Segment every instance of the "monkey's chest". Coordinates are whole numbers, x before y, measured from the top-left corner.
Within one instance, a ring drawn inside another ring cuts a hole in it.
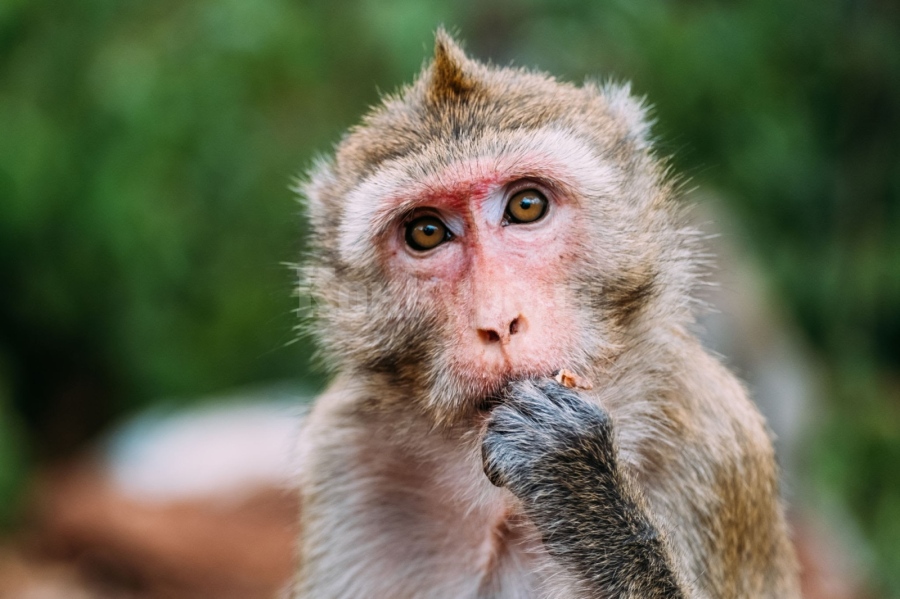
[[[400,570],[414,567],[423,579],[421,587],[432,589],[427,597],[454,599],[539,599],[547,596],[545,577],[548,573],[549,559],[533,526],[525,517],[503,504],[471,506],[467,509],[458,503],[452,501],[443,505],[439,502],[431,506],[427,513],[419,513],[405,530],[417,532],[415,541],[418,546],[412,553],[420,557],[413,563],[395,564]],[[418,520],[424,516],[428,521]]]
[[[541,599],[548,597],[546,580],[561,573],[552,571],[552,564],[533,525],[521,512],[518,502],[508,491],[494,487],[482,473],[480,463],[463,455],[440,464],[416,462],[414,456],[407,454],[403,461],[408,467],[402,480],[396,471],[387,479],[365,479],[365,491],[354,496],[361,502],[351,507],[352,520],[359,518],[360,526],[353,526],[355,540],[338,550],[347,568],[357,569],[359,578],[364,578],[369,598],[448,599]],[[344,511],[341,527],[346,526],[348,512]],[[450,450],[444,456],[453,456]]]
[[[414,517],[428,519],[427,523],[420,521],[412,527],[427,532],[421,540],[429,545],[420,553],[442,555],[442,563],[455,566],[442,569],[441,576],[449,575],[454,579],[445,588],[458,589],[446,597],[481,599],[540,599],[548,596],[548,577],[558,576],[534,526],[523,514],[517,501],[506,491],[492,486],[478,467],[471,474],[460,469],[447,478],[440,477],[422,482],[427,489],[424,496],[429,498]]]
[[[527,519],[513,508],[502,506],[494,513],[488,514],[486,525],[481,531],[482,537],[476,549],[475,574],[478,581],[477,598],[534,598],[543,596],[540,590],[547,585],[542,579],[542,573],[547,573],[548,559],[535,529]]]
[[[494,487],[483,473],[478,451],[449,443],[420,452],[371,438],[366,452],[342,453],[346,475],[336,485],[334,475],[317,487],[325,492],[309,496],[305,533],[319,552],[309,552],[315,562],[306,570],[310,588],[318,591],[313,597],[351,599],[362,597],[374,599],[541,599],[560,595],[552,585],[562,577],[543,547],[533,524],[519,512],[518,503],[508,491]]]

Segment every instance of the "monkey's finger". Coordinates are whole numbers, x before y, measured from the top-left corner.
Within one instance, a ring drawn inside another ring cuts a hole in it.
[[[505,487],[503,474],[499,466],[499,462],[490,456],[490,452],[485,445],[482,445],[482,458],[483,472],[494,487]]]
[[[609,422],[609,415],[606,410],[589,396],[574,389],[561,384],[552,378],[544,378],[537,381],[537,385],[545,395],[553,404],[570,413],[578,419],[592,422],[599,426],[607,426]]]
[[[542,422],[555,421],[561,418],[570,419],[577,419],[579,406],[585,402],[577,391],[566,387],[558,383],[551,378],[516,381],[510,384],[507,389],[506,400],[507,405],[513,405],[523,414],[533,420]]]

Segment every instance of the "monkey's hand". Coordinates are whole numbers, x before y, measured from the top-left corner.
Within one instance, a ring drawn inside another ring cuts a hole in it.
[[[618,466],[611,422],[608,413],[598,405],[581,398],[578,392],[567,388],[550,379],[511,382],[490,417],[482,444],[483,469],[493,485],[505,487],[521,500],[526,513],[541,533],[545,547],[578,578],[588,597],[671,599],[687,597],[676,579],[663,539],[647,514],[645,503],[633,482]]]

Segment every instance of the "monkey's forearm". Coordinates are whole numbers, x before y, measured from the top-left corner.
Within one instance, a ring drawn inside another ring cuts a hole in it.
[[[549,381],[529,381],[514,384],[501,406],[494,410],[483,443],[485,472],[494,484],[506,487],[522,501],[526,512],[540,531],[547,550],[575,576],[586,597],[625,599],[681,599],[688,596],[680,584],[663,539],[648,515],[636,487],[618,466],[609,418],[602,409],[581,399],[576,393]]]
[[[536,474],[543,489],[523,498],[527,513],[542,533],[545,545],[549,552],[578,576],[580,585],[589,595],[625,599],[681,599],[686,597],[676,577],[667,551],[659,532],[649,518],[628,481],[617,472],[614,456],[606,454],[597,446],[585,453],[577,452],[538,466]]]

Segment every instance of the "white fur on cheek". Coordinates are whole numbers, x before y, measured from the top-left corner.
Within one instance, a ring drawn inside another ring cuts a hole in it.
[[[378,236],[405,212],[419,206],[428,206],[424,198],[433,197],[443,191],[449,193],[472,181],[492,179],[504,184],[522,178],[541,178],[591,197],[613,196],[619,190],[621,177],[614,165],[600,160],[588,143],[569,131],[557,127],[503,133],[503,137],[487,135],[477,140],[465,154],[449,159],[437,152],[432,153],[442,161],[427,172],[414,168],[414,163],[421,160],[421,155],[390,161],[354,188],[346,197],[346,209],[339,230],[339,251],[344,262],[357,264],[369,262]],[[430,154],[427,148],[422,154]]]

